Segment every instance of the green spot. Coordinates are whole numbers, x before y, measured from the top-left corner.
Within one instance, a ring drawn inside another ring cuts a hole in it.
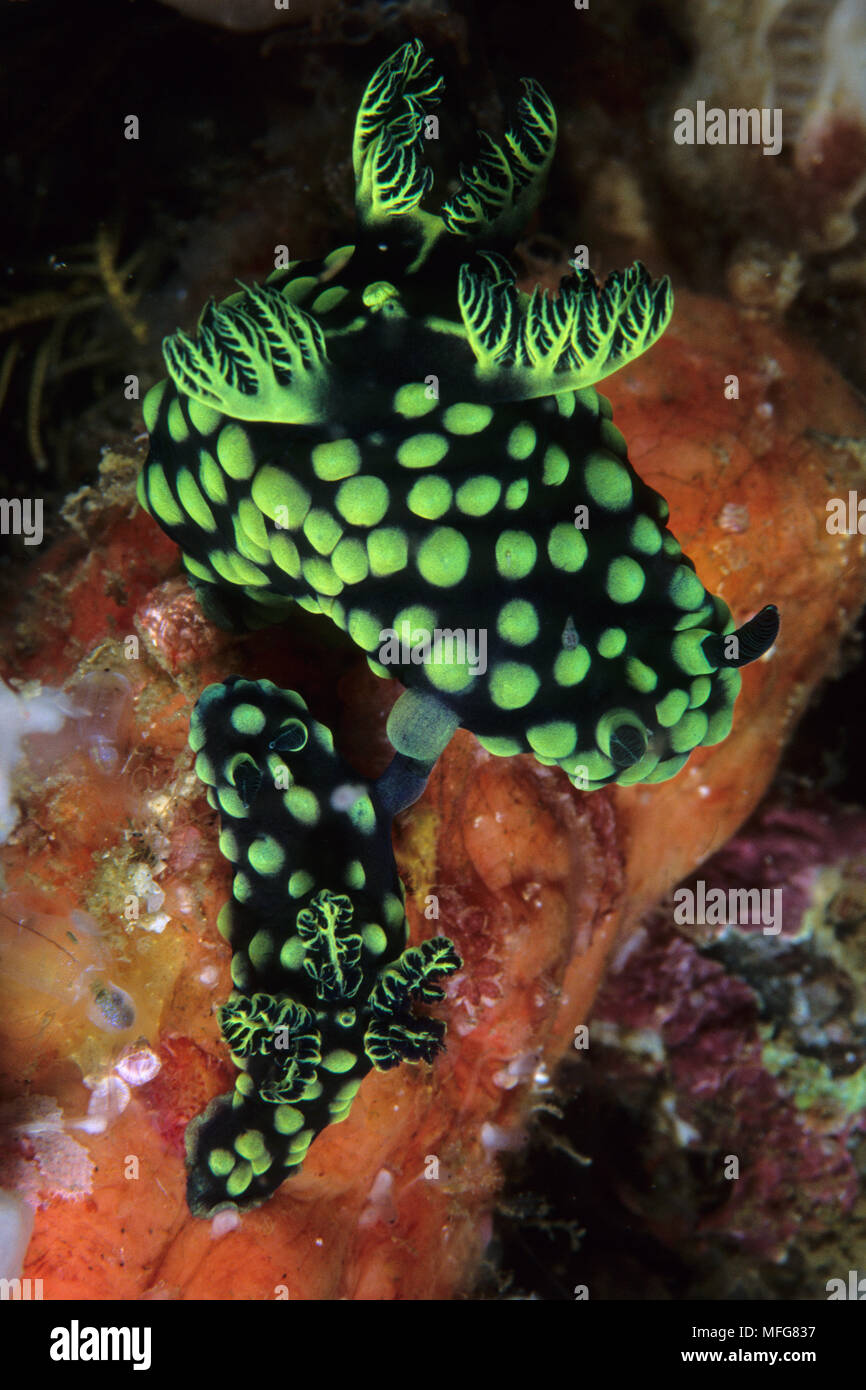
[[[477,433],[485,429],[493,417],[493,410],[489,405],[470,403],[459,403],[447,408],[443,415],[443,425],[450,433],[460,435],[469,435]]]
[[[420,383],[409,383],[398,389],[393,399],[393,410],[405,418],[414,419],[425,415],[436,408],[439,399],[434,395],[428,393],[427,385]]]
[[[558,523],[551,531],[548,539],[547,548],[549,558],[555,568],[564,572],[573,573],[581,569],[586,560],[588,552],[587,542],[582,531],[567,523]]]
[[[222,414],[217,410],[196,400],[187,400],[187,412],[191,423],[197,432],[202,435],[208,435],[213,433],[223,418]]]
[[[333,596],[342,592],[343,584],[328,561],[323,559],[302,559],[301,570],[303,577],[309,586],[318,593]]]
[[[281,845],[274,837],[266,835],[253,841],[248,850],[248,859],[250,864],[260,875],[268,877],[276,875],[283,866],[285,859],[285,853]]]
[[[217,439],[216,453],[220,464],[228,475],[235,480],[245,480],[251,477],[255,469],[256,460],[246,431],[239,424],[229,424],[223,428]]]
[[[311,504],[310,495],[295,479],[281,468],[271,465],[260,468],[252,482],[251,491],[253,500],[262,513],[285,528],[298,529],[302,524]]]
[[[372,476],[357,476],[349,479],[340,486],[336,498],[336,505],[340,513],[348,523],[359,526],[372,527],[382,520],[388,508],[389,502],[389,493],[386,484],[379,478]]]
[[[289,1147],[289,1152],[294,1162],[298,1161],[298,1157],[305,1154],[314,1136],[314,1131],[311,1129],[307,1129],[298,1134]],[[307,1096],[305,1092],[304,1099],[313,1098]]]
[[[641,515],[633,522],[629,535],[630,544],[641,553],[648,555],[656,555],[662,547],[662,534],[655,522],[649,516]]]
[[[535,448],[536,440],[536,431],[529,422],[522,422],[510,431],[506,446],[509,457],[518,460],[523,460],[529,457]]]
[[[560,446],[552,444],[545,450],[542,481],[546,485],[553,486],[560,485],[568,475],[570,468],[569,458]]]
[[[489,678],[490,694],[495,704],[501,709],[515,709],[524,707],[532,700],[538,689],[540,682],[536,673],[532,667],[523,663],[503,662],[495,666]]]
[[[146,478],[146,487],[150,510],[164,524],[168,526],[182,525],[185,520],[184,514],[178,505],[167,482],[162,466],[153,462],[147,469]]]
[[[226,1191],[229,1196],[236,1197],[242,1194],[251,1183],[253,1174],[251,1165],[247,1162],[238,1164],[227,1178],[226,1185]]]
[[[556,759],[567,757],[574,751],[577,739],[577,730],[575,724],[565,721],[552,721],[545,724],[532,726],[527,731],[528,742],[535,752],[547,758]]]
[[[241,703],[233,708],[230,718],[231,725],[237,732],[250,737],[254,737],[262,732],[266,723],[265,713],[258,707],[249,703]]]
[[[511,483],[507,489],[504,501],[506,509],[516,510],[522,507],[526,501],[529,493],[529,482],[527,478],[520,478]]]
[[[288,1136],[296,1133],[304,1124],[303,1112],[288,1104],[281,1104],[275,1108],[272,1122],[275,1131],[281,1135]]]
[[[314,472],[322,481],[338,481],[357,474],[363,465],[360,451],[353,440],[345,438],[316,445],[312,450],[311,457]]]
[[[478,516],[486,515],[495,507],[500,497],[501,487],[499,480],[489,475],[480,475],[464,482],[459,488],[456,494],[456,502],[460,511],[467,515]]]
[[[302,303],[318,285],[318,276],[298,275],[283,286],[281,292],[286,299],[294,303]]]
[[[258,587],[268,586],[268,576],[257,566],[239,554],[225,551],[212,551],[209,556],[211,564],[220,577],[233,584]]]
[[[332,1073],[340,1074],[350,1071],[355,1065],[357,1061],[356,1054],[346,1049],[335,1049],[322,1057],[321,1065],[324,1069]]]
[[[627,641],[627,635],[624,629],[617,627],[612,627],[603,631],[598,638],[597,646],[598,654],[606,659],[613,659],[619,656],[625,648]]]
[[[465,578],[469,564],[470,556],[469,544],[461,532],[449,527],[437,527],[432,530],[419,547],[416,561],[419,571],[426,582],[439,587],[450,587],[459,583]]]
[[[443,664],[428,662],[425,666],[425,671],[428,679],[435,689],[444,693],[461,693],[471,685],[475,677],[472,671],[466,663],[453,663]]]
[[[498,573],[505,579],[515,580],[525,578],[533,569],[537,556],[537,546],[531,535],[527,532],[515,530],[506,530],[500,534],[496,542],[495,554]]]
[[[703,604],[706,596],[704,587],[694,571],[688,565],[679,565],[675,570],[669,585],[668,592],[672,603],[677,607],[684,610],[694,610]]]
[[[434,610],[427,606],[419,604],[414,604],[399,611],[394,620],[394,630],[401,636],[403,623],[408,623],[410,630],[410,640],[414,641],[416,636],[419,643],[426,636],[433,632],[437,625],[437,616]]]
[[[176,443],[184,443],[189,437],[189,429],[180,404],[179,400],[175,399],[170,404],[167,415],[167,426],[172,440]]]
[[[688,753],[684,753],[660,762],[643,780],[649,784],[659,783],[673,778],[682,768],[688,760]]]
[[[638,659],[633,657],[627,660],[625,670],[626,679],[630,687],[641,693],[648,693],[654,690],[658,683],[658,675],[654,670]]]
[[[620,511],[626,509],[632,501],[633,489],[631,478],[627,469],[614,457],[603,452],[594,452],[588,459],[584,467],[584,476],[587,489],[592,500],[608,511]]]
[[[295,898],[299,898],[312,889],[315,883],[315,879],[310,873],[305,870],[296,870],[291,875],[288,882],[288,891],[291,897]]]
[[[356,539],[347,537],[341,540],[331,556],[331,565],[338,578],[345,583],[352,584],[362,582],[370,572],[366,549],[363,543]]]
[[[703,705],[709,697],[712,689],[712,685],[710,677],[706,676],[699,676],[690,683],[690,693],[689,704],[690,708],[697,708]]]
[[[266,1152],[266,1146],[263,1135],[259,1131],[249,1130],[240,1134],[234,1141],[234,1150],[243,1158],[251,1160]]]
[[[183,562],[188,573],[194,577],[210,583],[214,582],[216,578],[214,571],[203,565],[186,555],[183,555]]]
[[[354,244],[347,244],[334,250],[323,259],[323,270],[331,271],[335,274],[346,266],[354,254],[355,248]]]
[[[685,714],[671,730],[670,735],[670,746],[675,753],[690,751],[701,743],[708,729],[709,723],[706,713],[700,709]]]
[[[361,934],[364,946],[369,953],[377,957],[383,954],[387,947],[387,934],[379,924],[372,923],[364,927]]]
[[[365,834],[371,834],[376,829],[376,813],[369,795],[363,794],[354,803],[348,813],[351,822],[355,828]]]
[[[251,881],[244,872],[239,871],[234,874],[232,885],[232,892],[235,899],[242,904],[250,900],[253,896],[253,889]]]
[[[218,841],[220,851],[222,855],[232,863],[236,862],[239,857],[239,848],[235,834],[231,829],[223,829],[220,833]]]
[[[226,941],[230,941],[232,933],[232,916],[230,903],[226,903],[220,910],[217,919],[217,929],[221,937]]]
[[[211,1151],[207,1161],[210,1170],[216,1177],[225,1177],[230,1173],[235,1165],[236,1159],[231,1152],[223,1148],[218,1148]]]
[[[539,621],[535,607],[529,601],[516,599],[505,604],[499,613],[497,620],[497,630],[500,637],[516,646],[525,646],[535,640],[539,631]]]
[[[262,972],[266,970],[271,963],[275,952],[274,938],[267,930],[263,929],[255,933],[249,943],[248,950],[250,961],[255,970]]]
[[[328,511],[322,508],[313,508],[308,513],[303,524],[303,530],[304,534],[313,546],[321,555],[326,556],[332,551],[343,534],[341,526]]]
[[[318,799],[312,790],[295,786],[288,789],[283,796],[283,804],[293,817],[307,826],[313,826],[317,824],[320,816],[320,809]]]
[[[384,899],[384,916],[387,925],[393,928],[399,927],[403,924],[405,916],[405,909],[403,901],[396,894],[386,893]]]
[[[379,647],[382,625],[372,614],[359,609],[353,609],[349,615],[348,626],[348,632],[353,641],[363,649],[369,652]]]
[[[697,627],[703,627],[712,626],[716,615],[716,605],[713,597],[705,594],[705,600],[698,607],[683,614],[674,621],[673,626],[674,631],[681,631]]]
[[[349,292],[344,286],[331,286],[316,297],[312,302],[311,309],[314,314],[324,314],[336,307],[345,299]]]
[[[296,935],[292,935],[284,941],[280,951],[280,965],[287,970],[298,970],[302,968],[306,952],[305,943]]]
[[[720,742],[727,738],[732,728],[734,709],[733,701],[735,697],[731,697],[731,703],[724,706],[716,711],[710,716],[706,733],[703,740],[704,746],[709,746]],[[729,673],[739,676],[739,671]]]
[[[612,424],[607,418],[601,422],[600,435],[602,443],[614,453],[625,457],[627,453],[627,446],[624,437],[617,427]]]
[[[591,666],[591,657],[587,648],[581,644],[573,649],[561,651],[556,658],[553,669],[554,679],[558,685],[567,687],[579,684],[585,677]]]
[[[301,568],[299,553],[295,544],[289,536],[282,532],[278,532],[269,538],[269,547],[272,559],[275,565],[290,577],[296,579],[300,576]]]
[[[445,479],[437,476],[426,476],[415,482],[409,492],[407,499],[408,506],[414,514],[428,520],[436,520],[446,512],[451,504],[453,494],[451,486]]]
[[[146,495],[144,470],[140,470],[136,482],[136,488],[137,500],[140,507],[150,514],[150,508]]]
[[[147,392],[142,405],[142,413],[146,429],[151,433],[155,427],[161,403],[168,385],[167,379],[163,379],[155,385]]]
[[[488,737],[476,736],[479,744],[491,755],[509,757],[525,751],[517,740],[506,737]]]
[[[688,695],[683,689],[673,689],[655,705],[656,720],[661,727],[666,728],[672,727],[678,723],[688,707],[689,701]]]
[[[367,538],[366,545],[372,574],[378,577],[383,577],[400,571],[406,566],[408,557],[408,540],[404,531],[397,527],[375,529]]]
[[[237,517],[243,532],[259,553],[260,562],[265,563],[269,558],[269,539],[262,515],[258,508],[250,497],[244,497],[237,503]]]
[[[432,433],[421,433],[408,438],[401,443],[397,451],[397,458],[401,466],[412,469],[423,469],[435,467],[448,452],[448,441],[443,435]]]
[[[682,552],[681,545],[673,535],[666,535],[663,540],[663,550],[664,554],[672,558],[679,556]]]
[[[252,974],[246,954],[242,951],[238,951],[233,955],[230,968],[231,978],[236,989],[244,991],[252,978]]]
[[[671,654],[676,665],[686,674],[690,676],[710,674],[714,669],[703,651],[702,642],[708,637],[705,629],[696,629],[678,634],[673,638],[671,645]]]
[[[642,593],[645,583],[645,574],[638,561],[628,556],[620,556],[613,560],[608,567],[606,579],[606,592],[613,602],[622,604],[634,602]]]
[[[366,881],[366,876],[364,867],[360,860],[355,859],[349,862],[344,873],[344,881],[349,888],[359,891],[364,888]]]
[[[618,772],[612,760],[596,750],[585,752],[579,752],[577,759],[577,767],[585,768],[585,774],[590,782],[605,782]]]
[[[574,412],[576,400],[586,394],[584,391],[564,391],[557,394],[555,398],[556,404],[560,415],[564,418],[571,418]]]
[[[217,776],[212,762],[209,756],[202,751],[198,753],[194,766],[195,773],[199,780],[210,786],[215,786],[217,782]]]

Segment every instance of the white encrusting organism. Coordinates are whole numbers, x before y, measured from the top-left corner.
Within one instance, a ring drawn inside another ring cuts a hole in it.
[[[14,770],[22,756],[22,741],[32,735],[43,733],[58,733],[65,719],[74,715],[76,710],[69,698],[61,691],[41,687],[38,683],[33,683],[20,694],[0,680],[0,844],[5,843],[18,820],[19,814],[12,800],[12,782]]]

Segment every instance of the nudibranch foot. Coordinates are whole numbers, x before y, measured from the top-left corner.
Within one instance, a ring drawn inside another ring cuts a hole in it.
[[[391,841],[392,812],[376,783],[365,783],[336,752],[330,730],[311,717],[301,696],[268,682],[235,678],[205,689],[194,711],[190,732],[196,771],[221,819],[220,849],[233,866],[232,900],[221,911],[217,926],[231,946],[234,992],[219,1012],[220,1028],[238,1072],[232,1094],[218,1097],[187,1129],[188,1201],[195,1215],[209,1215],[227,1203],[246,1208],[262,1203],[301,1163],[312,1140],[328,1125],[346,1118],[364,1076],[373,1068],[388,1069],[402,1061],[432,1061],[444,1041],[442,1021],[414,1015],[413,1006],[443,999],[438,982],[462,964],[450,941],[440,936],[408,948],[403,890],[395,866]]]

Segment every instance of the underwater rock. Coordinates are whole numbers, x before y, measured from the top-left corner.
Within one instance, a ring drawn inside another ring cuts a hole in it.
[[[594,1008],[582,1085],[644,1136],[628,1177],[614,1158],[609,1185],[628,1209],[628,1219],[684,1261],[694,1282],[680,1296],[824,1298],[826,1278],[862,1263],[866,1235],[862,1164],[866,1148],[866,915],[866,817],[861,811],[802,794],[790,801],[771,801],[660,909],[648,916],[626,959],[610,972]],[[607,1296],[629,1296],[622,1287]]]
[[[858,225],[857,208],[866,190],[866,15],[859,0],[708,0],[670,6],[690,32],[697,50],[688,80],[671,97],[670,109],[692,109],[701,101],[707,110],[760,109],[779,112],[781,151],[765,158],[759,143],[745,149],[740,145],[668,145],[668,163],[677,176],[716,200],[721,184],[739,209],[756,197],[765,217],[775,215],[779,234],[799,240],[801,248],[813,253],[837,251],[854,239]]]

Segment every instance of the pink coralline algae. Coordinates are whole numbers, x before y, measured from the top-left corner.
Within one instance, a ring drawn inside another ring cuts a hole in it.
[[[595,1007],[590,1035],[603,1047],[590,1061],[594,1085],[600,1085],[646,1124],[651,1138],[640,1163],[650,1185],[659,1179],[668,1196],[629,1197],[654,1235],[678,1254],[696,1258],[714,1248],[747,1253],[763,1261],[811,1260],[830,1231],[848,1221],[852,1240],[858,1239],[859,1167],[866,1144],[866,1041],[862,1024],[866,991],[866,815],[827,803],[770,804],[644,923],[633,948],[607,978]],[[684,903],[718,901],[747,886],[753,892],[748,919],[716,924],[684,920]],[[756,892],[779,895],[780,921],[759,918]],[[818,1274],[804,1274],[798,1297],[823,1297]],[[665,1178],[679,1170],[682,1189],[674,1200]]]

